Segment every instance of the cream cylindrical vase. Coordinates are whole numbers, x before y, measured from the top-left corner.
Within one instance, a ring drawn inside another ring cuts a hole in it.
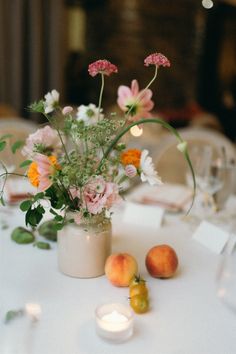
[[[91,278],[100,276],[104,274],[104,268],[106,259],[111,253],[111,239],[112,233],[111,222],[106,220],[106,222],[101,222],[98,224],[81,225],[71,224],[67,224],[63,229],[58,232],[58,265],[61,272],[72,277],[85,278]]]

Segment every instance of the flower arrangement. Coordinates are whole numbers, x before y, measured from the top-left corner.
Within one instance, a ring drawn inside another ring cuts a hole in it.
[[[177,137],[179,150],[183,152],[191,170],[195,186],[194,174],[187,150],[186,144],[176,130],[163,120],[151,117],[150,112],[154,105],[150,86],[156,78],[159,67],[170,67],[170,62],[162,53],[155,53],[148,56],[144,61],[144,66],[153,66],[155,71],[153,77],[145,88],[140,90],[137,80],[133,80],[130,88],[126,86],[119,86],[117,103],[123,113],[121,118],[115,114],[105,115],[102,108],[102,99],[104,88],[105,77],[118,72],[118,67],[106,60],[99,60],[89,65],[88,72],[93,77],[100,75],[101,79],[101,88],[97,106],[93,104],[79,106],[77,110],[69,106],[61,107],[59,101],[59,94],[55,89],[45,95],[44,99],[34,103],[29,107],[32,111],[41,113],[46,117],[49,124],[39,129],[28,137],[22,150],[22,154],[27,158],[20,167],[27,167],[27,172],[22,176],[27,177],[36,190],[35,194],[31,196],[20,205],[21,210],[25,212],[26,225],[36,227],[42,219],[48,206],[54,218],[55,226],[58,231],[68,222],[74,222],[78,224],[89,223],[99,217],[105,220],[111,217],[111,207],[121,200],[121,185],[124,180],[139,177],[142,182],[147,182],[151,185],[162,184],[161,179],[155,170],[152,160],[147,150],[133,149],[127,149],[121,138],[135,125],[139,126],[146,123],[158,123],[165,127]],[[4,180],[0,196],[3,203],[4,185],[8,176],[15,173],[9,173],[3,164],[5,172],[0,175]],[[1,137],[0,142],[0,150],[4,148],[6,137]],[[68,221],[67,213],[72,216]]]

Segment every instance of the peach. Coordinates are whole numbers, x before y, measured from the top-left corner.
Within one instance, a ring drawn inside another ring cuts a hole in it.
[[[114,285],[120,287],[128,287],[131,280],[137,272],[138,270],[138,266],[136,261],[134,257],[129,254],[125,253],[114,253],[109,256],[106,261],[105,266],[105,273],[110,282]]]
[[[152,277],[159,278],[168,278],[172,276],[173,276],[177,269],[178,265],[178,258],[176,253],[174,249],[168,245],[157,245],[150,249],[147,254],[146,257],[145,261],[146,267],[149,273]]]

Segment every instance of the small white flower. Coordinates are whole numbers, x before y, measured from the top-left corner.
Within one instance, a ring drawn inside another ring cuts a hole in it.
[[[184,141],[182,142],[177,145],[177,149],[181,152],[183,153],[186,152],[187,148],[187,143],[188,142]]]
[[[95,124],[98,120],[98,116],[101,118],[99,119],[103,119],[104,115],[101,113],[102,111],[102,109],[100,109],[100,115],[99,114],[99,110],[97,106],[93,104],[89,104],[88,106],[84,105],[80,105],[78,108],[78,111],[76,116],[77,118],[77,120],[81,120],[84,121],[85,125]]]
[[[141,170],[141,178],[142,182],[146,182],[146,181],[151,185],[161,185],[162,183],[161,179],[158,175],[154,168],[153,161],[152,163],[152,159],[149,155],[148,157],[149,151],[147,150],[143,150],[141,154],[140,166]]]
[[[55,89],[50,92],[49,92],[44,96],[45,100],[44,105],[44,109],[46,114],[50,113],[54,111],[56,105],[58,104],[59,100],[59,94]]]

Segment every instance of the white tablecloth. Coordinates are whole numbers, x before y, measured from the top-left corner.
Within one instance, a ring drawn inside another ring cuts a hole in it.
[[[15,208],[8,214],[1,209],[0,218],[11,226],[7,229],[0,231],[0,354],[146,354],[236,354],[236,316],[225,307],[216,296],[216,271],[222,256],[214,254],[192,239],[192,229],[188,223],[182,222],[180,218],[165,218],[165,223],[158,231],[124,224],[120,212],[113,217],[113,252],[128,252],[138,259],[140,272],[147,281],[150,295],[151,308],[148,313],[134,316],[135,329],[133,337],[127,342],[120,344],[110,344],[98,337],[95,331],[95,309],[100,303],[120,302],[128,305],[128,289],[113,287],[105,276],[93,279],[79,279],[71,278],[60,273],[57,268],[57,260],[56,243],[51,251],[40,250],[31,245],[16,245],[10,238],[11,228],[24,224],[23,215]],[[155,279],[149,276],[145,268],[145,255],[152,246],[163,243],[171,245],[177,252],[180,264],[176,276],[168,280]],[[7,310],[22,308],[27,303],[39,303],[42,310],[41,320],[34,324],[24,317],[5,324],[4,317]]]

